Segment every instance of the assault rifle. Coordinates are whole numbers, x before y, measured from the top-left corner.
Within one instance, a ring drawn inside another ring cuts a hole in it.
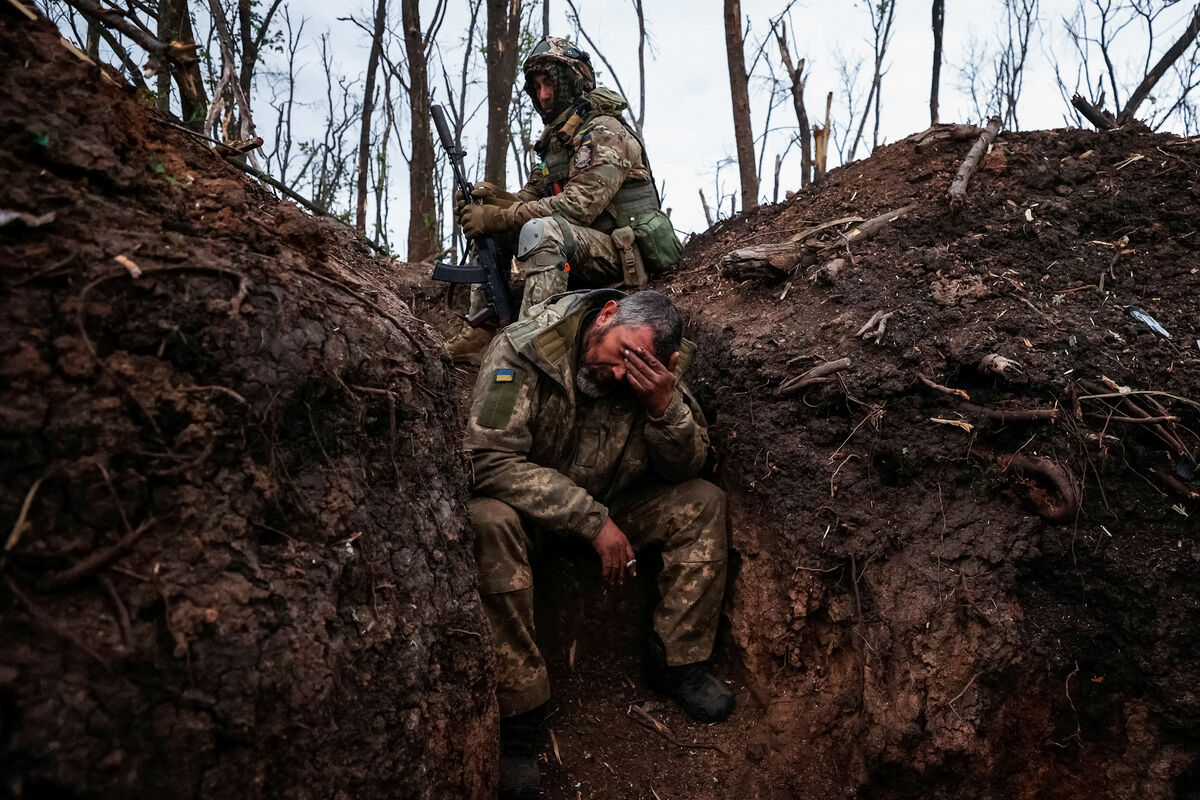
[[[508,325],[514,318],[507,277],[507,263],[502,269],[498,250],[494,236],[486,235],[473,238],[478,263],[459,265],[436,263],[432,276],[436,280],[459,284],[480,284],[486,299],[486,308],[467,317],[467,321],[473,328],[492,321],[500,327]],[[473,186],[465,178],[463,167],[464,150],[456,148],[442,106],[434,104],[432,108],[432,116],[442,147],[446,153],[452,167],[456,187],[466,202],[476,203],[481,202],[472,197]]]

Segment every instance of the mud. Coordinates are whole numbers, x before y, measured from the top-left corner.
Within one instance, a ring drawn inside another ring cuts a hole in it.
[[[0,228],[0,449],[0,526],[6,536],[0,578],[0,795],[18,797],[486,797],[494,783],[495,710],[486,626],[478,602],[463,502],[467,478],[452,371],[440,339],[393,290],[389,266],[334,220],[315,220],[272,197],[63,49],[52,26],[0,18],[0,207],[28,215]]]

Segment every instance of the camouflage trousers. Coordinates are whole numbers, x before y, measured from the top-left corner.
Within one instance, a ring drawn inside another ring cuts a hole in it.
[[[519,320],[531,317],[531,309],[547,299],[567,291],[569,281],[572,288],[598,288],[625,279],[619,256],[610,236],[598,230],[561,221],[552,216],[540,220],[544,225],[544,233],[541,239],[529,252],[520,254],[516,260],[518,271],[525,282]],[[474,313],[484,307],[484,297],[480,287],[472,287],[470,313]],[[574,242],[574,251],[569,253],[569,240]],[[564,258],[569,266],[569,272],[563,269]],[[563,231],[564,223],[569,229],[568,234]]]
[[[655,486],[617,499],[610,508],[613,521],[622,529],[635,551],[652,544],[662,544],[663,568],[657,579],[661,600],[653,615],[653,628],[663,643],[669,665],[680,665],[708,659],[712,651],[726,582],[726,502],[723,490],[700,478],[681,483]],[[530,536],[519,514],[511,506],[490,497],[471,498],[468,507],[476,535],[475,551],[483,605],[491,627],[498,668],[497,693],[501,717],[517,714],[537,707],[551,696],[545,661],[535,642],[532,575],[529,556]]]

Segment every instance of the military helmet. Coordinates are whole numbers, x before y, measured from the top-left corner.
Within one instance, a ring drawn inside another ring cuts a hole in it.
[[[522,65],[526,80],[525,91],[534,101],[536,107],[536,96],[532,86],[531,76],[539,73],[548,74],[555,83],[556,97],[556,113],[567,105],[574,97],[595,88],[595,76],[588,53],[582,50],[566,39],[558,37],[543,37],[535,46]]]

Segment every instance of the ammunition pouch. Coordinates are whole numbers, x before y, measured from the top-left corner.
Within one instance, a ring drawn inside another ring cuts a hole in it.
[[[683,247],[679,241],[669,218],[660,208],[656,190],[651,180],[627,181],[614,196],[611,205],[611,212],[617,221],[618,229],[627,228],[631,229],[645,271],[655,275],[676,266],[682,255]]]
[[[620,259],[624,277],[624,285],[631,288],[638,289],[644,288],[648,279],[641,255],[638,249],[632,228],[627,226],[615,230],[610,234]]]

